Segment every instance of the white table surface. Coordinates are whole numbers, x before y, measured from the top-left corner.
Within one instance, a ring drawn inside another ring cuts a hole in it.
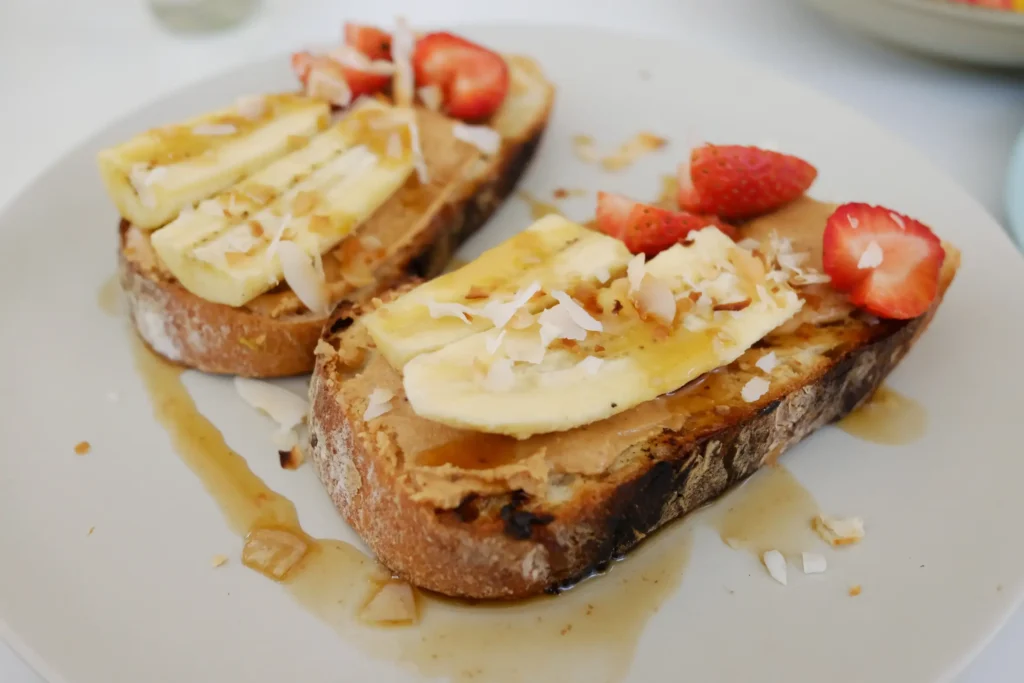
[[[851,106],[904,137],[964,186],[999,222],[1004,222],[1002,192],[1011,144],[1024,123],[1024,73],[981,71],[933,62],[864,41],[821,20],[793,0],[635,0],[628,4],[619,0],[403,0],[359,2],[348,0],[266,0],[261,12],[243,27],[207,36],[186,38],[166,33],[151,19],[143,0],[0,0],[0,80],[4,101],[0,111],[0,208],[68,149],[117,116],[192,81],[268,55],[335,38],[343,18],[354,16],[386,23],[398,12],[421,24],[452,25],[469,22],[566,23],[615,27],[621,30],[667,34],[707,48],[710,60],[716,51],[726,51],[776,69]],[[1024,613],[1021,609],[961,677],[957,683],[1017,683],[1024,679],[1024,650],[1014,645],[1024,641]],[[42,683],[4,644],[0,643],[0,683]],[[680,82],[685,84],[685,65],[680,65]]]

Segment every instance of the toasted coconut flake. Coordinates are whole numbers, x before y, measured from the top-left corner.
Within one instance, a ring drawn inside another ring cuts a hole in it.
[[[191,129],[194,135],[203,136],[224,136],[233,134],[238,131],[235,125],[228,123],[203,123],[195,126]]]
[[[292,429],[301,423],[306,417],[308,410],[308,401],[285,389],[265,381],[235,376],[234,383],[236,390],[243,400],[253,407],[269,416],[281,427],[285,429]]]
[[[293,470],[297,469],[304,463],[304,453],[296,444],[287,450],[278,450],[280,466],[284,469]]]
[[[517,330],[527,329],[536,323],[536,316],[525,309],[520,308],[509,321],[507,325],[510,329]]]
[[[802,552],[802,559],[803,572],[806,574],[813,574],[826,572],[827,562],[825,557],[816,553]]]
[[[771,387],[768,381],[760,377],[753,377],[744,385],[741,391],[741,395],[744,401],[749,403],[759,400],[768,390]]]
[[[383,585],[371,599],[364,605],[359,614],[361,621],[376,624],[411,624],[417,620],[417,612],[415,594],[410,584],[402,581],[389,581]]]
[[[314,68],[309,75],[306,86],[306,94],[310,97],[322,100],[339,107],[347,107],[352,101],[352,92],[345,80],[338,75],[321,68]]]
[[[468,324],[470,321],[468,316],[478,314],[476,310],[456,302],[446,302],[428,301],[426,304],[431,317],[437,319],[445,317],[456,317]]]
[[[766,373],[771,373],[779,363],[775,352],[771,350],[770,352],[761,356],[755,364],[756,367]]]
[[[494,155],[501,149],[501,135],[495,130],[487,126],[479,125],[473,125],[457,122],[452,127],[453,137],[473,146],[486,155]]]
[[[823,540],[833,546],[847,545],[856,543],[863,539],[865,533],[863,520],[857,517],[842,518],[826,515],[818,515],[813,521],[813,526],[815,530]]]
[[[546,347],[538,334],[534,332],[525,334],[513,334],[504,339],[503,348],[506,357],[516,362],[524,362],[532,364],[538,364],[542,362],[546,354]]]
[[[213,557],[211,561],[212,568],[218,568],[222,566],[228,562],[228,557],[222,554],[218,554]]]
[[[762,560],[770,575],[781,584],[787,586],[787,567],[785,557],[777,550],[769,550],[762,555]]]
[[[254,530],[247,535],[242,554],[242,561],[244,565],[275,580],[282,581],[309,551],[309,543],[303,538],[283,529],[262,528]]]
[[[566,306],[559,304],[542,312],[539,317],[541,342],[545,348],[556,339],[568,339],[580,342],[586,338],[587,330],[576,323]]]
[[[712,307],[714,311],[741,311],[747,308],[753,301],[749,298],[744,298],[742,299],[714,304]]]
[[[615,171],[623,169],[631,165],[644,155],[662,148],[668,144],[666,139],[648,132],[640,132],[622,145],[611,155],[600,160],[604,170]]]
[[[490,366],[483,380],[482,385],[486,390],[493,392],[505,392],[510,390],[514,387],[515,381],[515,376],[512,367],[514,362],[510,359],[502,358],[494,361]]]
[[[368,404],[363,416],[363,420],[367,422],[387,413],[392,409],[391,401],[394,397],[394,393],[390,390],[384,389],[378,387],[373,390],[368,398]]]
[[[627,277],[629,284],[629,292],[638,291],[646,273],[645,266],[645,255],[641,253],[634,256],[629,262],[627,268]]]
[[[485,345],[487,352],[491,355],[495,354],[500,347],[507,331],[502,330],[496,334],[490,334],[486,340]]]
[[[580,361],[577,366],[587,374],[592,375],[596,375],[600,368],[604,364],[604,359],[594,356],[588,356]]]
[[[416,92],[419,98],[428,109],[435,112],[440,110],[443,100],[443,95],[439,87],[435,85],[428,85],[419,88]]]
[[[595,163],[599,161],[599,155],[593,138],[587,135],[575,135],[572,140],[573,148],[576,155],[580,160],[586,163]]]
[[[386,60],[371,60],[365,55],[350,45],[342,43],[328,52],[328,57],[341,65],[366,73],[378,75],[393,75],[396,70],[395,64]]]
[[[858,260],[857,269],[865,269],[876,268],[881,265],[883,261],[884,253],[881,247],[877,241],[871,240]]]
[[[674,295],[669,285],[662,280],[653,276],[648,276],[643,278],[640,286],[633,299],[637,309],[644,318],[654,318],[665,325],[671,326],[675,319],[676,311],[676,303]]]
[[[256,120],[263,116],[267,110],[267,102],[265,96],[261,95],[248,95],[237,98],[235,106],[237,111],[243,117],[250,120]]]
[[[830,276],[814,271],[805,271],[802,273],[794,276],[789,279],[789,283],[794,286],[807,286],[817,284],[823,284],[831,282]]]
[[[299,246],[293,242],[285,240],[280,242],[278,247],[279,257],[285,281],[304,305],[313,313],[321,315],[326,315],[330,313],[330,305],[323,273],[318,271],[309,254]]]
[[[564,306],[575,324],[587,331],[598,332],[603,331],[603,324],[592,316],[570,296],[566,293],[561,291],[553,291],[552,296],[560,305]]]
[[[496,300],[490,300],[478,314],[491,320],[495,327],[502,328],[509,322],[516,313],[528,303],[531,298],[541,290],[540,282],[535,281],[526,287],[519,290],[509,302],[503,302]]]

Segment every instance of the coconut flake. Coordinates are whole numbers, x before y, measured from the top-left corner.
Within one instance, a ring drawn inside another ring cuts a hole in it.
[[[294,428],[281,428],[272,433],[271,437],[271,441],[277,451],[289,451],[298,444],[298,434]]]
[[[314,68],[309,75],[306,86],[306,94],[313,98],[322,100],[339,107],[347,107],[352,101],[352,92],[346,81],[338,75],[321,68]]]
[[[593,317],[569,295],[561,291],[553,291],[552,296],[561,306],[565,306],[569,315],[577,325],[587,331],[600,332],[604,329],[602,323]],[[674,299],[673,301],[673,310],[674,308]]]
[[[501,135],[495,130],[487,126],[466,124],[457,121],[452,128],[453,137],[457,139],[472,145],[486,155],[494,155],[501,149]]]
[[[745,238],[738,242],[737,241],[737,246],[741,248],[745,249],[749,251],[760,248],[761,244],[758,240],[751,238]]]
[[[766,373],[771,373],[778,364],[778,360],[774,350],[760,357],[755,366]]]
[[[630,287],[630,293],[639,289],[646,273],[645,268],[645,255],[641,253],[633,257],[629,262],[627,268],[627,277]]]
[[[603,266],[598,268],[594,271],[593,275],[598,282],[602,284],[606,283],[610,280],[611,276],[610,272],[608,268]]]
[[[247,95],[239,97],[236,101],[235,107],[239,114],[243,117],[250,120],[257,120],[266,113],[267,107],[266,97],[262,95]]]
[[[416,39],[405,17],[397,17],[392,35],[391,50],[395,69],[392,84],[392,92],[396,105],[400,107],[410,107],[413,102],[414,77],[411,59],[415,45]]]
[[[400,137],[397,133],[393,133],[389,136],[386,151],[386,155],[391,158],[401,158],[403,155],[403,149]]]
[[[787,585],[787,568],[784,556],[777,550],[769,550],[762,555],[762,560],[772,578],[785,586]]]
[[[440,110],[443,100],[443,96],[439,87],[435,85],[427,85],[419,88],[416,92],[419,98],[428,109],[435,112]]]
[[[641,285],[634,298],[638,310],[643,314],[656,318],[666,325],[671,325],[675,318],[676,312],[676,300],[670,287],[662,280],[653,276],[649,276],[642,279]]]
[[[827,562],[825,557],[816,553],[802,552],[802,559],[803,572],[806,574],[813,574],[826,572]]]
[[[579,362],[576,367],[590,375],[596,375],[604,362],[604,359],[594,356],[588,356]]]
[[[683,318],[683,325],[689,332],[700,332],[708,329],[709,323],[697,314],[689,314]]]
[[[328,57],[339,64],[346,67],[366,73],[392,76],[396,70],[395,64],[386,60],[372,60],[355,48],[347,44],[341,44],[328,52]]]
[[[426,304],[431,317],[437,319],[445,317],[456,317],[468,324],[470,321],[467,315],[474,315],[478,313],[476,310],[456,302],[446,302],[428,301]]]
[[[192,127],[191,131],[194,135],[203,136],[224,136],[233,134],[238,131],[235,125],[228,123],[203,123]]]
[[[513,361],[506,358],[494,360],[482,382],[484,389],[493,392],[506,392],[512,389],[515,383],[515,376],[512,369]]]
[[[853,544],[858,542],[864,537],[865,533],[863,520],[857,517],[842,518],[825,515],[818,515],[813,521],[813,527],[822,539],[833,546]]]
[[[524,362],[532,364],[538,364],[542,362],[546,353],[546,346],[538,334],[536,332],[527,334],[513,334],[504,339],[503,344],[504,354],[510,359],[517,362]]]
[[[266,414],[284,429],[292,429],[301,423],[305,418],[308,411],[308,402],[304,399],[289,391],[266,381],[258,380],[236,376],[234,380],[235,389],[238,393],[248,404]]]
[[[741,395],[744,401],[750,403],[760,399],[768,390],[770,386],[768,381],[759,377],[753,377],[743,387],[741,391]]]
[[[545,348],[556,339],[569,339],[577,341],[581,341],[585,339],[587,331],[575,322],[567,307],[559,304],[542,312],[538,319],[540,326],[541,343]]]
[[[876,268],[882,264],[884,255],[882,248],[877,241],[871,240],[865,250],[861,255],[857,265],[858,269],[863,269]]]
[[[279,223],[270,242],[266,251],[266,255],[268,259],[273,258],[285,232],[292,219],[291,212],[280,218]]]
[[[330,313],[329,298],[327,294],[325,280],[317,270],[309,254],[298,245],[293,242],[285,240],[280,242],[278,246],[278,256],[285,281],[304,305],[314,313],[324,315]]]
[[[478,314],[491,320],[495,327],[502,328],[509,322],[516,313],[520,309],[541,289],[540,283],[536,281],[522,289],[508,302],[493,300],[489,301]]]
[[[504,339],[506,332],[505,330],[501,330],[499,334],[492,334],[486,339],[485,344],[488,353],[491,355],[495,354]]]
[[[368,403],[362,419],[367,422],[388,413],[392,408],[391,401],[395,394],[389,390],[376,387],[370,394],[368,398]]]

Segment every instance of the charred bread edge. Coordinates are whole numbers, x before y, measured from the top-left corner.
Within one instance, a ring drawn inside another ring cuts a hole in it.
[[[153,351],[170,361],[209,373],[269,378],[309,373],[314,365],[313,353],[325,321],[312,316],[274,319],[239,308],[208,302],[193,294],[176,282],[163,282],[152,279],[125,256],[123,246],[126,224],[122,221],[119,240],[119,279],[126,296],[130,318],[141,337]],[[410,271],[429,277],[440,272],[461,243],[483,225],[515,187],[533,156],[547,126],[551,105],[549,101],[548,109],[524,140],[507,142],[501,163],[469,192],[459,190],[454,201],[443,208],[404,250],[392,258],[388,272],[378,272],[373,288],[355,291],[350,298],[359,302],[387,289]],[[251,342],[262,339],[257,346]]]
[[[927,314],[904,323],[892,323],[884,336],[839,354],[810,381],[796,387],[743,422],[697,440],[669,430],[639,446],[646,459],[639,474],[617,484],[598,481],[552,516],[540,517],[519,509],[515,494],[502,509],[501,520],[480,524],[462,516],[460,510],[443,511],[410,500],[408,489],[398,484],[402,474],[377,465],[377,446],[367,434],[360,415],[351,415],[332,390],[332,363],[320,358],[311,383],[311,449],[314,466],[337,508],[380,559],[394,571],[416,585],[451,596],[488,599],[519,598],[558,590],[604,567],[639,544],[648,534],[720,496],[820,427],[840,419],[869,397],[882,383],[929,324],[941,300],[941,294]],[[352,324],[351,311],[338,311],[325,336],[330,337]]]

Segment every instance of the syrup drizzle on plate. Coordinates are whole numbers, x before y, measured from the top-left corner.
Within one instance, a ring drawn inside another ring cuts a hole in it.
[[[870,442],[886,445],[904,445],[919,439],[926,432],[928,417],[925,408],[915,400],[883,385],[866,401],[839,422],[840,428],[854,436]]]
[[[359,610],[380,586],[382,567],[356,547],[338,540],[312,538],[302,530],[295,505],[254,474],[243,457],[228,446],[217,428],[199,412],[181,378],[185,370],[158,357],[132,333],[131,344],[137,370],[150,397],[155,419],[166,430],[176,451],[218,505],[228,526],[242,538],[261,527],[282,530],[305,542],[309,550],[280,583],[297,603],[372,657],[398,662],[425,677],[444,677],[460,683],[484,680],[505,683],[584,677],[590,681],[615,683],[626,676],[647,621],[677,589],[688,563],[691,541],[689,525],[676,525],[651,537],[624,562],[618,563],[597,580],[587,580],[560,595],[506,603],[471,603],[419,592],[420,622],[412,626],[383,628],[365,624],[358,617]]]

